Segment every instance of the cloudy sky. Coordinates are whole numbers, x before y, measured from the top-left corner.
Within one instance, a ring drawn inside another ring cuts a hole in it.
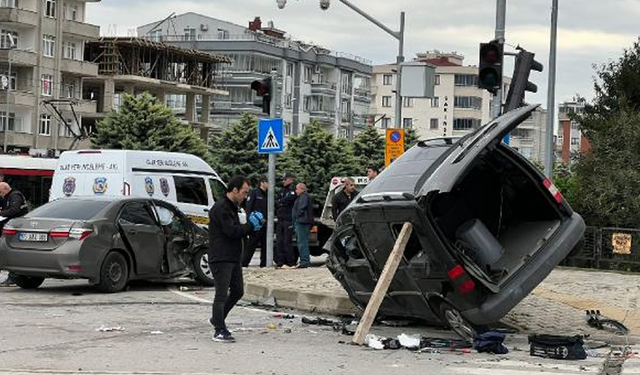
[[[331,8],[327,12],[319,9],[318,0],[288,0],[284,10],[277,9],[275,0],[103,0],[97,4],[88,3],[88,22],[101,26],[103,35],[128,35],[138,26],[160,20],[172,13],[196,12],[246,26],[257,15],[264,21],[273,20],[276,27],[286,31],[295,39],[320,44],[333,50],[351,53],[371,60],[376,64],[393,62],[397,53],[397,41],[336,0],[332,0]],[[569,100],[577,93],[590,99],[593,95],[594,64],[598,65],[619,57],[625,48],[630,47],[639,36],[640,0],[560,0],[558,41],[556,102]],[[400,10],[407,13],[405,57],[410,60],[417,52],[436,49],[445,52],[455,51],[465,56],[465,64],[478,65],[478,43],[494,38],[496,0],[350,0],[394,30],[398,28]],[[546,104],[550,24],[552,0],[507,0],[506,51],[513,51],[518,44],[533,52],[545,68],[543,73],[533,72],[530,79],[540,87],[538,93],[527,97],[528,101]],[[512,58],[507,58],[505,74],[510,76],[513,68]]]

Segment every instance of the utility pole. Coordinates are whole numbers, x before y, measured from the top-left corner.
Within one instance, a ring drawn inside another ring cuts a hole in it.
[[[545,172],[546,175],[551,181],[553,177],[554,141],[555,105],[555,92],[556,70],[556,57],[558,10],[558,0],[553,0],[552,6],[551,29],[549,63],[548,90],[547,106],[548,110],[547,116],[546,133],[546,151],[544,160]]]
[[[500,44],[504,44],[505,40],[506,7],[506,0],[497,0],[496,7],[496,17],[495,38]],[[502,85],[497,90],[494,96],[493,101],[492,112],[491,117],[495,118],[499,117],[501,113],[503,92]]]
[[[266,266],[269,267],[273,266],[274,252],[274,241],[275,223],[274,219],[275,213],[275,193],[276,183],[275,179],[276,165],[276,155],[273,153],[269,153],[268,158],[268,191],[267,224],[267,232],[266,245],[267,249],[266,262]],[[277,98],[280,94],[277,88],[278,88],[277,80],[278,78],[276,69],[271,71],[270,106],[270,118],[277,118],[276,109]]]
[[[10,44],[7,46],[8,68],[7,84],[6,93],[6,107],[5,120],[3,129],[4,133],[3,148],[4,153],[6,154],[8,150],[8,136],[10,116],[10,98],[11,90],[12,68],[11,50],[15,47],[15,42],[11,33],[7,31],[6,37],[6,41]]]

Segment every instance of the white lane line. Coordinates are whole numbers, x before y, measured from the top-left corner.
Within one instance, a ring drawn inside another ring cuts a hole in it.
[[[167,288],[167,290],[181,296],[191,300],[203,303],[212,304],[212,299],[207,299],[198,297],[175,289]],[[270,311],[254,308],[242,306],[236,306],[236,308],[241,308],[246,310],[251,311],[257,312],[265,314],[277,314],[277,311]]]

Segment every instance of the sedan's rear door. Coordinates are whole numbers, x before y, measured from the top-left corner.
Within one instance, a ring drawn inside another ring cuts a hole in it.
[[[142,201],[126,202],[118,217],[117,222],[121,230],[124,240],[134,254],[136,265],[135,270],[138,275],[160,275],[165,247],[165,237],[161,229],[153,215],[150,207],[147,202]]]

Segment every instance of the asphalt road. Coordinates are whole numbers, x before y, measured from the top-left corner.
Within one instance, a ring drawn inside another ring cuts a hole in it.
[[[512,352],[502,356],[473,353],[416,353],[405,349],[380,351],[346,344],[351,339],[327,327],[303,325],[299,318],[305,314],[294,312],[296,319],[286,320],[274,317],[274,312],[250,307],[238,307],[232,311],[227,323],[239,342],[232,344],[211,342],[211,330],[206,321],[210,313],[211,289],[189,295],[179,292],[180,283],[135,283],[126,292],[103,295],[83,281],[67,281],[47,280],[41,288],[30,291],[13,288],[0,288],[0,375],[26,373],[172,373],[247,374],[414,374],[422,373],[441,374],[599,374],[609,349],[598,350],[598,356],[585,361],[565,362],[529,357],[526,336],[510,335],[506,343]],[[447,330],[415,327],[374,327],[374,333],[390,336],[419,333],[429,337],[453,337]],[[123,329],[109,332],[98,331],[99,327]]]

